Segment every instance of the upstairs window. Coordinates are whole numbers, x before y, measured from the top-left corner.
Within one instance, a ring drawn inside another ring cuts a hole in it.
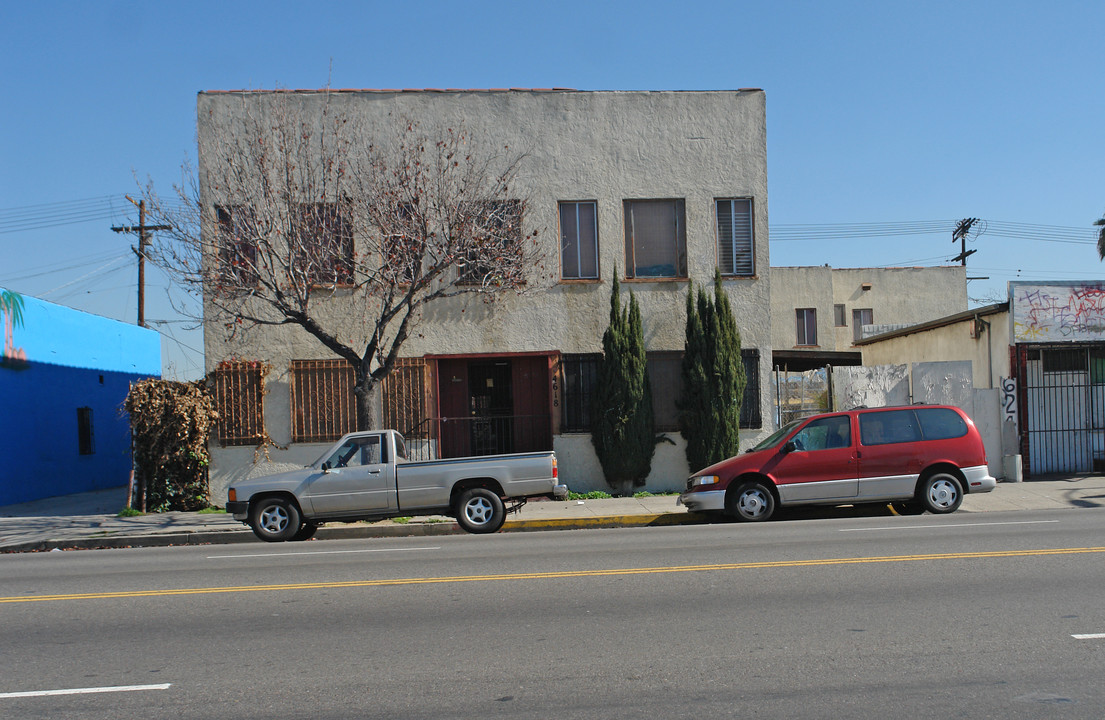
[[[853,341],[860,341],[863,337],[863,325],[873,325],[873,310],[869,308],[863,309],[853,309]]]
[[[847,323],[846,306],[843,304],[834,304],[834,323],[835,327],[846,327]]]
[[[425,232],[421,226],[421,220],[410,203],[402,203],[394,207],[394,214],[381,223],[389,228],[389,233],[384,236],[382,245],[384,277],[394,284],[403,285],[412,283],[421,277],[423,260],[426,253]]]
[[[219,281],[224,287],[235,288],[246,288],[255,287],[258,281],[257,260],[257,234],[255,213],[251,207],[238,205],[234,206],[216,206],[215,210],[219,236]]]
[[[518,257],[522,251],[522,202],[515,200],[485,202],[479,211],[470,213],[467,220],[470,224],[471,238],[458,265],[458,282],[466,284],[491,285],[515,283],[517,278],[511,277],[519,271]]]
[[[352,226],[347,212],[336,203],[309,203],[298,206],[298,214],[294,221],[294,238],[295,268],[310,285],[343,285],[348,286],[353,284],[353,243]]]
[[[561,270],[563,279],[598,279],[597,206],[592,200],[585,202],[561,202],[559,206],[561,245]]]
[[[816,309],[812,308],[800,308],[796,310],[796,316],[797,334],[796,345],[801,346],[813,346],[817,345],[817,330]]]
[[[752,199],[716,199],[717,238],[718,244],[718,263],[722,274],[732,276],[752,276],[754,271],[752,215]]]
[[[687,277],[685,202],[682,198],[662,200],[624,200],[626,257],[626,278],[683,278]]]

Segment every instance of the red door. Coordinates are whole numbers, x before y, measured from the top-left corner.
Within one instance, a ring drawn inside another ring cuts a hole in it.
[[[440,419],[439,440],[440,444],[439,457],[446,458],[464,457],[471,454],[470,441],[470,423],[468,375],[468,360],[438,360],[438,394]]]
[[[858,492],[858,469],[856,460],[855,435],[849,415],[819,417],[806,423],[781,446],[777,455],[764,469],[773,476],[784,502],[791,502],[855,498]],[[793,444],[793,450],[787,450]]]
[[[514,452],[545,451],[552,449],[550,404],[549,399],[549,356],[519,357],[513,359]]]

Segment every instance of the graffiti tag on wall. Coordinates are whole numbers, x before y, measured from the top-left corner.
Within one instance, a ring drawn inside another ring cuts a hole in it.
[[[1011,283],[1011,293],[1014,337],[1017,342],[1092,341],[1105,341],[1105,282],[1054,284],[1046,285]]]
[[[1010,377],[1002,377],[1000,380],[1001,388],[1001,404],[1003,413],[1004,421],[1017,423],[1017,383],[1016,378]]]

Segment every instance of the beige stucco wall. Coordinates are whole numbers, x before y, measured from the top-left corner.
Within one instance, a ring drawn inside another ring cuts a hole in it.
[[[795,309],[812,307],[817,309],[818,351],[853,351],[852,310],[872,308],[874,325],[914,324],[952,315],[968,308],[965,267],[960,266],[881,268],[836,268],[821,267],[775,267],[771,268],[772,346],[778,350],[797,349]],[[834,304],[845,304],[847,326],[834,327]]]
[[[770,364],[769,268],[765,97],[762,91],[678,92],[580,92],[494,91],[486,92],[340,92],[328,99],[364,127],[390,127],[389,114],[445,125],[461,124],[486,147],[507,146],[526,150],[528,158],[516,187],[531,203],[524,223],[540,232],[550,273],[534,267],[527,294],[488,305],[479,300],[454,299],[428,308],[401,355],[523,352],[527,351],[598,352],[608,319],[611,276],[615,268],[625,277],[623,199],[685,198],[688,273],[696,283],[711,283],[716,262],[715,198],[753,197],[756,277],[725,281],[745,346],[761,349],[761,414],[767,424],[772,416],[767,380]],[[205,325],[206,369],[229,357],[265,360],[273,365],[265,407],[266,429],[279,446],[290,443],[289,360],[333,357],[319,342],[294,326],[263,328],[229,339],[220,324],[211,319]],[[601,282],[558,283],[558,204],[562,200],[597,201]],[[629,281],[622,285],[640,300],[647,350],[682,350],[686,281]],[[555,439],[562,475],[594,488],[603,486],[588,436],[565,436]],[[243,112],[237,93],[200,93],[198,102],[200,148],[211,134]],[[689,473],[682,455],[661,444],[647,487],[666,490],[677,485]],[[230,478],[245,471],[242,451],[212,447],[212,497],[221,502]],[[365,334],[347,291],[319,304],[319,313],[339,323],[346,338]],[[296,93],[286,98],[304,108],[320,110],[326,98],[320,93]],[[299,461],[302,450],[269,450],[275,461]],[[753,443],[761,433],[744,431],[742,445]],[[223,202],[207,187],[206,203]]]
[[[989,326],[983,325],[983,332],[972,335],[973,317],[952,324],[881,340],[875,340],[860,346],[864,365],[950,361],[971,361],[974,389],[1000,388],[1000,378],[1009,376],[1010,325],[1008,311],[981,317]]]

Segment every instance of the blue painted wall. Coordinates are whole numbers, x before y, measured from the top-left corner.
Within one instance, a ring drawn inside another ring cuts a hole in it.
[[[0,369],[0,506],[72,493],[116,487],[127,483],[131,469],[129,421],[121,409],[132,381],[147,377],[160,377],[161,360],[160,337],[154,331],[0,290],[0,315],[3,319],[4,343]],[[80,454],[78,408],[91,408],[92,454]]]

